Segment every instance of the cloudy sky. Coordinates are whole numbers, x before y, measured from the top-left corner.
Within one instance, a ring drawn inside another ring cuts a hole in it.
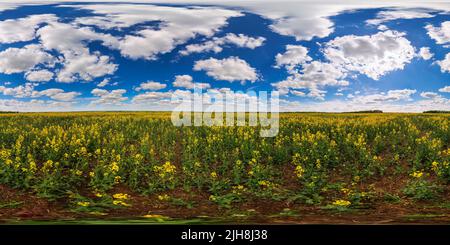
[[[126,1],[32,1],[20,0],[13,3],[0,3],[0,110],[29,111],[115,110],[171,110],[175,105],[171,100],[172,95],[191,95],[195,86],[206,92],[279,91],[281,109],[287,111],[345,111],[375,109],[394,111],[450,110],[450,1],[423,2],[395,1],[318,1],[217,1]]]

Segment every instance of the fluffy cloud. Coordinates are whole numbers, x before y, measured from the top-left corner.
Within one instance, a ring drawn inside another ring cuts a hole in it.
[[[329,86],[347,86],[349,83],[345,80],[346,74],[344,70],[340,66],[336,66],[330,63],[318,61],[313,61],[311,57],[308,54],[308,49],[300,45],[286,45],[286,51],[282,54],[277,54],[275,58],[276,62],[275,67],[279,68],[284,67],[290,75],[285,80],[271,84],[282,94],[292,93],[297,96],[314,98],[319,100],[323,100],[326,93],[322,88]],[[306,89],[310,91],[307,94],[301,91],[295,90],[296,89]]]
[[[335,65],[340,66],[349,71],[354,71],[366,75],[374,80],[378,80],[380,76],[384,75],[395,70],[403,69],[406,64],[411,62],[415,55],[414,47],[411,45],[410,41],[405,38],[405,33],[393,31],[385,31],[369,36],[361,36],[349,35],[336,38],[327,43],[324,52],[327,59]]]
[[[35,70],[27,72],[25,76],[26,80],[33,82],[45,82],[50,81],[53,77],[54,74],[48,70],[47,69],[44,69],[40,70]]]
[[[384,22],[388,22],[393,20],[402,19],[410,19],[427,18],[431,18],[435,16],[429,13],[429,10],[419,9],[395,9],[397,10],[392,10],[382,11],[378,12],[376,18],[374,19],[367,20],[366,23],[373,25],[378,25]]]
[[[5,111],[12,111],[31,112],[40,111],[38,112],[47,111],[60,111],[62,110],[67,111],[73,109],[74,102],[57,101],[49,100],[41,100],[33,99],[29,101],[25,101],[14,99],[0,99],[0,110]]]
[[[53,65],[55,60],[51,55],[43,51],[39,45],[31,44],[33,45],[28,45],[22,48],[9,48],[1,52],[0,53],[0,73],[10,74],[17,73],[25,72],[30,70],[39,64],[44,63],[48,65]]]
[[[168,85],[164,84],[158,82],[150,81],[149,81],[141,83],[138,87],[135,88],[136,91],[147,90],[158,90],[166,88],[167,86]]]
[[[176,87],[184,88],[189,89],[195,89],[193,88],[203,89],[210,88],[210,84],[206,83],[194,83],[192,77],[188,75],[178,75],[176,76],[175,77],[175,81],[173,82],[173,86]]]
[[[312,62],[303,64],[301,69],[297,72],[293,72],[287,79],[277,83],[271,84],[279,90],[281,94],[289,93],[289,89],[309,89],[308,97],[317,98],[315,99],[323,100],[326,93],[326,91],[318,89],[328,86],[346,86],[350,83],[344,79],[346,75],[344,71],[335,66],[331,64],[317,61],[312,61]]]
[[[62,63],[63,67],[57,75],[57,81],[67,83],[73,82],[78,80],[91,81],[95,78],[104,76],[115,72],[117,68],[116,64],[110,63],[110,58],[97,52],[91,53],[86,46],[86,41],[101,40],[106,46],[117,47],[116,39],[109,35],[96,33],[91,29],[86,27],[78,28],[64,23],[54,22],[38,30],[37,34],[40,38],[43,47],[48,50],[55,50],[59,52],[63,55]]]
[[[260,37],[255,38],[242,34],[237,35],[233,33],[229,33],[223,37],[215,37],[211,40],[200,44],[195,44],[187,45],[185,49],[178,52],[182,55],[188,55],[192,53],[196,53],[211,52],[218,53],[222,51],[224,45],[232,44],[242,48],[246,48],[253,49],[262,45],[266,38]]]
[[[82,93],[74,92],[66,92],[62,89],[52,88],[44,90],[38,91],[34,89],[35,85],[31,83],[27,83],[16,87],[9,88],[9,87],[0,86],[0,93],[17,98],[36,98],[44,96],[48,97],[54,100],[67,102],[72,101],[78,96]]]
[[[404,101],[364,104],[357,101],[352,101],[334,100],[319,102],[298,103],[291,101],[280,105],[280,111],[312,111],[335,112],[347,112],[351,111],[374,110],[381,110],[387,112],[420,112],[430,110],[450,110],[450,99],[438,98],[436,99],[427,99],[411,101],[412,102]]]
[[[113,85],[114,86],[118,84],[118,82],[111,83],[110,79],[108,78],[103,79],[99,84],[98,82],[97,87],[104,87],[109,85]]]
[[[146,103],[154,103],[159,102],[162,100],[168,100],[173,97],[172,96],[173,92],[156,92],[152,91],[150,92],[146,92],[142,94],[136,95],[132,100],[133,103],[139,103],[137,104]]]
[[[69,54],[74,55],[87,53],[86,43],[90,41],[101,41],[106,46],[118,48],[118,44],[117,39],[108,34],[97,33],[88,27],[79,27],[69,24],[57,22],[51,22],[39,29],[36,33],[45,49],[50,50],[56,50],[64,55]]]
[[[288,70],[292,70],[295,66],[303,64],[312,60],[312,59],[308,54],[308,49],[300,45],[286,45],[286,50],[284,54],[278,53],[276,56],[276,67],[288,66]]]
[[[37,91],[34,93],[33,93],[32,97],[37,97],[46,96],[58,101],[63,101],[67,102],[72,101],[78,96],[82,94],[81,93],[75,92],[64,92],[64,90],[60,89],[45,89],[47,90]]]
[[[13,88],[8,87],[0,86],[0,93],[4,93],[3,94],[8,96],[12,96],[16,98],[20,98],[31,97],[31,96],[34,91],[34,85],[31,83],[25,83],[27,84],[16,86],[18,87],[11,87]]]
[[[429,36],[436,41],[437,44],[446,44],[450,43],[450,21],[446,21],[442,23],[440,27],[436,27],[432,25],[426,25],[425,27]]]
[[[433,99],[439,97],[440,95],[434,92],[422,92],[421,94],[420,92],[420,96],[424,98],[431,99]]]
[[[308,50],[304,47],[299,45],[287,45],[285,53],[276,55],[276,67],[284,66],[290,74],[286,79],[280,82],[272,84],[282,94],[286,94],[290,92],[298,95],[298,91],[294,93],[292,89],[308,89],[309,93],[304,95],[315,99],[323,100],[326,93],[322,88],[329,86],[335,86],[340,87],[349,85],[349,81],[344,80],[354,72],[364,74],[375,80],[391,71],[401,69],[415,57],[414,47],[410,43],[404,36],[406,34],[392,31],[385,31],[369,36],[359,36],[351,35],[338,37],[326,43],[323,50],[327,62],[313,60],[308,54]]]
[[[450,74],[450,53],[447,53],[444,59],[445,60],[441,60],[436,62],[440,67],[442,72],[444,73],[445,72],[449,72]]]
[[[90,5],[68,5],[74,7],[90,10],[102,16],[77,19],[78,23],[95,25],[104,28],[120,28],[129,27],[141,23],[145,23],[153,21],[159,22],[156,28],[152,27],[148,27],[138,31],[133,35],[125,35],[119,42],[119,48],[122,55],[134,59],[142,58],[145,59],[156,59],[156,55],[170,52],[178,45],[182,44],[198,35],[210,37],[222,27],[226,25],[228,18],[242,16],[240,12],[232,10],[210,7],[196,7],[190,8],[166,6],[146,5],[116,4],[112,5],[98,4]]]
[[[226,36],[222,38],[225,43],[233,44],[239,47],[244,48],[254,49],[263,45],[264,41],[267,40],[263,37],[255,37],[257,38],[246,36],[248,35],[240,34],[237,35],[233,33],[230,33],[226,35]]]
[[[104,76],[109,74],[113,74],[117,68],[117,64],[110,63],[110,59],[108,56],[102,55],[98,52],[92,54],[86,53],[74,55],[67,53],[65,57],[66,58],[63,69],[61,69],[57,76],[57,80],[60,82],[68,83],[81,80],[82,81],[91,81],[95,78]]]
[[[199,71],[203,70],[206,71],[207,75],[217,80],[222,80],[231,82],[235,81],[239,81],[243,82],[247,80],[253,82],[258,79],[258,75],[255,69],[250,66],[247,62],[237,57],[231,57],[223,59],[219,60],[220,59],[211,58],[204,60],[196,61],[194,66],[194,70]]]
[[[427,60],[431,59],[434,55],[430,50],[430,48],[428,47],[421,47],[418,54],[419,54],[419,55],[422,59]]]
[[[25,18],[13,19],[6,20],[4,21],[0,21],[0,43],[4,43],[9,44],[9,43],[29,41],[35,39],[35,31],[39,26],[40,24],[52,21],[56,21],[56,16],[49,14],[44,14],[40,15],[32,15]]]
[[[305,97],[306,95],[306,93],[301,91],[296,90],[292,90],[291,93],[297,96],[301,97]]]
[[[386,102],[410,101],[412,100],[411,95],[415,94],[417,91],[415,90],[407,89],[404,89],[400,90],[390,90],[386,92],[388,93],[382,92],[377,94],[363,95],[353,96],[352,101],[357,103],[366,104],[378,104]]]
[[[444,87],[440,89],[439,88],[439,92],[446,93],[450,93],[450,86],[445,86],[447,87]]]
[[[96,88],[91,91],[92,92],[90,93],[97,97],[100,97],[91,102],[91,104],[112,105],[120,105],[129,98],[123,96],[127,91],[124,89],[111,90],[111,91]]]

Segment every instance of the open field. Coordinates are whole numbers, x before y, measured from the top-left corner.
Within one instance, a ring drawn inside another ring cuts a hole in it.
[[[88,113],[54,113],[0,114],[0,220],[79,220],[120,218],[156,222],[203,222],[302,223],[450,223],[450,114],[344,114],[290,113],[280,114],[280,133],[274,138],[261,138],[256,127],[174,127],[170,120],[170,113],[160,112],[92,112]]]

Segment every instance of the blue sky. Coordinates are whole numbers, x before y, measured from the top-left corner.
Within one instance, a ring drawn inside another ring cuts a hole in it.
[[[212,91],[279,91],[283,111],[339,111],[377,109],[396,111],[450,110],[450,4],[445,2],[437,4],[379,4],[374,6],[359,4],[312,3],[301,1],[288,1],[284,4],[269,0],[260,2],[233,4],[219,1],[186,3],[175,1],[171,4],[144,4],[121,1],[123,3],[56,2],[0,4],[0,110],[39,111],[102,110],[170,110],[174,105],[170,103],[171,95],[191,93],[195,83]]]

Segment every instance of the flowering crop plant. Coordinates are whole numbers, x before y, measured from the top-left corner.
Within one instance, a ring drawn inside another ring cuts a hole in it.
[[[203,240],[209,243],[264,240],[276,244],[290,235],[306,245],[305,235],[313,237],[314,244],[323,238],[336,242],[342,237],[358,240],[357,235],[373,238],[397,239],[397,235],[385,230],[366,232],[361,227],[332,231],[311,224],[447,224],[427,234],[410,229],[399,233],[415,241],[438,237],[437,233],[445,229],[447,241],[450,233],[450,0],[105,0],[0,0],[0,241],[9,242],[2,235],[25,234],[19,237],[46,237],[60,241],[85,237],[75,234],[77,229],[52,231],[65,238],[2,229],[2,225],[63,224],[116,224],[107,236],[89,229],[87,233],[128,244],[142,232],[145,241]],[[137,234],[129,235],[115,230],[119,225],[152,224],[140,229],[123,229]],[[210,224],[246,226],[217,229]],[[274,228],[273,224],[283,224],[282,229]],[[181,225],[166,229],[169,224]]]
[[[384,211],[393,219],[402,220],[406,214],[434,212],[447,203],[450,179],[450,116],[446,114],[359,114],[281,113],[279,133],[276,137],[260,137],[258,127],[217,127],[177,127],[171,124],[169,112],[87,112],[83,113],[54,113],[0,114],[0,184],[2,192],[0,214],[7,219],[21,217],[21,210],[37,206],[26,218],[95,217],[116,217],[125,216],[146,217],[161,216],[165,219],[186,219],[207,216],[211,218],[235,218],[268,222],[275,219],[300,220],[303,214],[329,215],[331,221],[347,216],[365,221],[382,217]]]

